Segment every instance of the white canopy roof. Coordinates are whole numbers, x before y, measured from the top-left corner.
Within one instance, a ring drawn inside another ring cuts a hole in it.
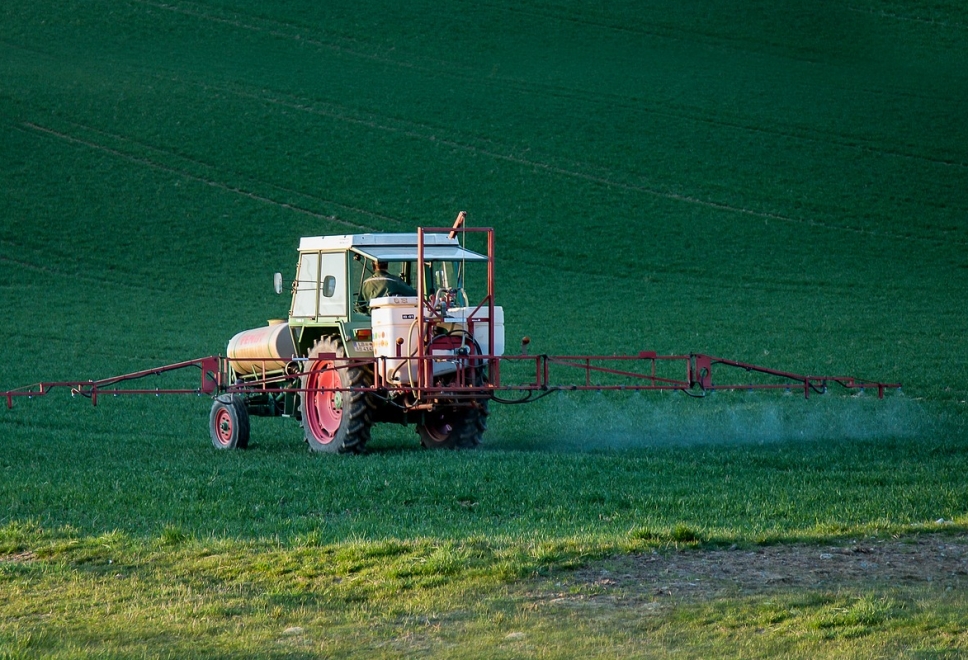
[[[351,250],[371,259],[382,261],[416,261],[418,257],[417,233],[411,234],[365,234],[311,237],[304,237],[300,239],[299,251],[344,251]],[[428,261],[486,261],[487,257],[478,253],[464,249],[456,238],[451,239],[445,234],[430,233],[424,235],[424,258]]]

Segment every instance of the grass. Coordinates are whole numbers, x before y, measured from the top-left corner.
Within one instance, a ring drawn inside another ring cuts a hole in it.
[[[496,409],[482,451],[460,454],[420,452],[411,429],[378,428],[370,455],[339,460],[306,454],[292,421],[254,419],[251,451],[215,453],[206,437],[206,398],[104,398],[96,408],[59,392],[0,413],[0,657],[301,655],[574,656],[955,656],[965,650],[963,598],[930,585],[867,585],[834,593],[812,590],[656,606],[600,607],[600,601],[542,598],[579,567],[654,548],[667,551],[965,531],[965,508],[968,245],[965,10],[957,3],[904,1],[796,8],[735,1],[702,8],[674,3],[483,5],[292,3],[268,8],[245,0],[84,2],[7,0],[0,13],[0,389],[42,380],[103,377],[222,351],[232,334],[280,315],[288,303],[271,294],[271,272],[292,273],[298,236],[447,225],[460,208],[497,231],[499,302],[505,307],[509,347],[528,334],[534,353],[703,352],[795,371],[849,374],[904,383],[904,394],[812,397],[720,393],[701,401],[667,395],[570,395]]]
[[[112,657],[173,655],[199,657],[239,654],[278,657],[333,655],[352,657],[398,657],[421,653],[446,656],[513,657],[539,652],[550,657],[638,655],[646,648],[656,657],[732,653],[755,656],[844,657],[957,653],[964,640],[964,594],[939,585],[851,588],[721,596],[712,600],[672,600],[646,596],[645,607],[633,597],[606,595],[600,587],[569,584],[568,569],[602,554],[604,547],[591,543],[508,544],[476,536],[452,543],[423,540],[318,544],[315,536],[286,544],[192,539],[171,527],[155,538],[133,538],[117,531],[90,538],[8,525],[2,537],[28,539],[36,549],[28,560],[0,565],[8,593],[0,635],[9,656],[73,657],[93,653]],[[622,551],[647,549],[646,543],[629,541]],[[528,573],[543,577],[521,582]],[[23,625],[41,619],[41,627]]]
[[[651,435],[628,421],[612,428],[597,414],[582,422],[570,419],[604,403],[591,396],[568,397],[514,410],[494,421],[494,440],[482,452],[433,454],[415,450],[412,430],[378,434],[368,456],[338,461],[303,453],[297,425],[257,418],[252,449],[226,455],[212,451],[196,428],[207,404],[192,397],[181,400],[106,399],[95,408],[78,401],[65,409],[49,400],[19,403],[7,416],[26,423],[7,434],[1,490],[10,520],[30,519],[47,528],[71,525],[86,533],[115,529],[154,535],[172,523],[193,536],[292,539],[317,532],[328,543],[347,538],[448,538],[493,534],[526,540],[588,535],[621,536],[638,525],[672,528],[680,522],[699,527],[715,536],[789,536],[823,525],[905,525],[962,515],[966,492],[963,478],[968,452],[960,441],[911,441],[932,428],[923,420],[897,439],[876,436],[871,428],[885,428],[898,399],[788,401],[788,408],[799,408],[806,420],[777,420],[776,412],[753,405],[744,411],[730,394],[711,402],[670,396],[625,400],[602,396],[627,414],[639,411],[649,426],[668,425]],[[516,430],[529,420],[552,420],[563,426],[528,434]],[[52,442],[36,442],[37,412],[54,412],[45,422]],[[696,420],[697,405],[713,419]],[[810,427],[834,424],[827,435]],[[593,426],[612,432],[595,439]],[[110,424],[111,432],[95,433],[100,424]],[[901,407],[900,416],[917,415]],[[656,398],[666,411],[655,411]]]

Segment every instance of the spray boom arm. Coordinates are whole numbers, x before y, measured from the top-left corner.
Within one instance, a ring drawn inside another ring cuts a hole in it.
[[[825,393],[832,384],[851,391],[876,390],[880,399],[888,389],[901,389],[901,384],[876,381],[847,376],[804,375],[702,354],[660,355],[648,350],[631,356],[549,355],[489,355],[447,356],[449,361],[467,361],[469,367],[485,363],[502,365],[502,369],[492,371],[490,380],[483,383],[465,382],[461,379],[442,387],[395,383],[379,379],[367,388],[315,388],[310,391],[370,391],[384,395],[391,393],[419,393],[428,396],[445,392],[466,400],[490,399],[500,403],[526,403],[557,391],[681,391],[697,398],[717,390],[773,390],[802,391],[807,399],[811,393]],[[225,393],[251,394],[260,393],[305,393],[311,390],[298,387],[291,376],[264,369],[262,378],[230,385],[232,359],[220,356],[209,356],[99,380],[43,382],[2,392],[10,409],[15,398],[42,396],[59,387],[70,388],[72,395],[88,396],[95,406],[100,395],[163,394],[189,394],[214,396]],[[199,387],[157,388],[130,388],[123,385],[150,377],[193,368],[202,371]],[[371,366],[375,374],[386,373],[380,366],[387,358],[349,358],[332,355],[333,369]],[[713,373],[718,366],[747,374],[742,382],[714,382]],[[432,355],[418,355],[406,359],[414,361],[414,372],[420,371],[420,365],[441,359]],[[264,358],[266,365],[278,358]]]

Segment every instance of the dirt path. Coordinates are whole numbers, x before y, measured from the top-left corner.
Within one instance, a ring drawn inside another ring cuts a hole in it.
[[[933,583],[947,589],[968,588],[968,534],[956,535],[928,535],[899,539],[870,539],[842,546],[802,545],[779,545],[748,549],[671,551],[615,557],[576,571],[566,579],[568,585],[587,597],[650,598],[704,599],[708,597],[755,595],[800,588],[830,590],[866,586],[910,586]],[[571,588],[568,594],[557,595],[569,600],[577,591]]]

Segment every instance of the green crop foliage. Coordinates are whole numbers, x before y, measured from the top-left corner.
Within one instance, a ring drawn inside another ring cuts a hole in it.
[[[494,406],[484,447],[472,453],[422,452],[411,428],[378,427],[365,457],[311,456],[293,420],[253,419],[250,450],[218,453],[209,445],[207,397],[102,397],[96,407],[62,389],[0,411],[0,657],[398,657],[422,654],[443,657],[956,657],[967,649],[964,591],[935,584],[864,584],[662,602],[661,594],[613,596],[570,582],[577,571],[620,557],[717,549],[963,534],[968,524],[968,222],[968,11],[956,2],[761,3],[441,3],[257,2],[250,0],[4,0],[0,19],[0,391],[38,381],[95,379],[222,352],[233,334],[285,314],[289,302],[271,292],[271,273],[292,276],[298,237],[449,225],[458,211],[497,231],[497,301],[505,307],[508,347],[529,335],[532,352],[558,354],[706,353],[787,370],[904,382],[903,393],[812,396],[718,392],[701,400],[673,394],[561,394],[524,406]]]

